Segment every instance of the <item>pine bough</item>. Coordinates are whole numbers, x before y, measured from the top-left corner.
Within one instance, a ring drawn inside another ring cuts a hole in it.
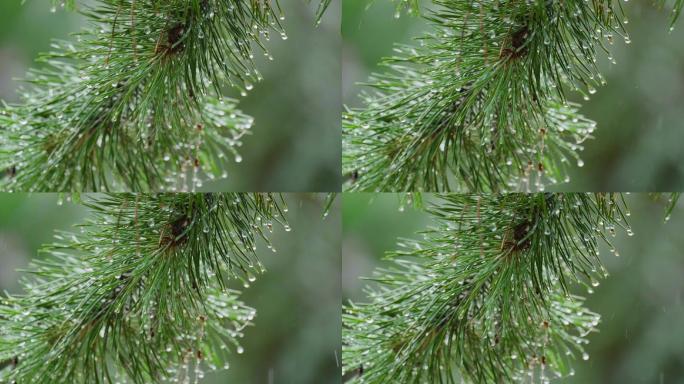
[[[396,383],[454,383],[546,382],[551,379],[575,374],[570,363],[578,357],[589,358],[583,348],[588,334],[595,330],[600,317],[583,306],[583,298],[571,293],[572,287],[585,286],[589,293],[608,274],[599,259],[599,242],[610,244],[610,239],[619,228],[632,235],[627,220],[629,213],[621,194],[541,194],[474,195],[442,194],[427,210],[438,225],[424,232],[424,240],[402,242],[401,249],[388,255],[391,266],[379,270],[371,280],[367,293],[368,302],[347,304],[343,318],[343,363],[346,381],[369,384]],[[676,194],[668,206],[668,217],[677,200]]]
[[[343,167],[348,180],[346,189],[369,191],[468,191],[543,190],[544,184],[567,181],[566,170],[570,164],[584,165],[578,154],[595,129],[595,123],[578,114],[578,105],[567,101],[566,90],[581,92],[586,100],[605,82],[596,65],[597,49],[610,53],[605,41],[612,44],[614,38],[622,38],[629,43],[621,1],[607,0],[566,0],[490,1],[435,0],[436,9],[425,16],[433,31],[419,39],[419,46],[397,46],[395,55],[384,60],[385,73],[373,75],[368,84],[372,91],[362,93],[363,107],[347,110],[343,117]],[[399,3],[414,12],[419,11],[418,0],[404,0]],[[684,5],[683,0],[674,0],[673,23]]]
[[[143,195],[121,194],[88,198],[84,203],[92,212],[92,218],[75,233],[59,233],[57,242],[45,247],[46,257],[30,266],[30,277],[23,281],[24,294],[0,298],[0,383],[145,383],[162,381],[185,383],[202,378],[204,369],[227,369],[230,354],[244,352],[238,341],[255,316],[255,311],[239,301],[239,292],[226,287],[229,279],[240,279],[246,288],[264,269],[255,254],[257,237],[267,241],[267,234],[277,222],[286,225],[282,216],[286,209],[279,197],[268,194],[175,194]]]
[[[229,86],[238,88],[244,96],[262,77],[254,65],[253,55],[260,52],[270,57],[263,44],[273,33],[287,38],[280,21],[284,18],[278,2],[269,0],[97,0],[93,6],[79,6],[91,27],[76,36],[76,42],[54,42],[52,51],[39,57],[44,69],[30,71],[28,76],[29,88],[22,90],[23,104],[4,107],[0,111],[0,170],[4,171],[0,188],[9,191],[47,191],[52,192],[129,190],[136,191],[165,190],[192,190],[202,186],[204,178],[226,177],[227,156],[240,163],[241,157],[236,150],[252,125],[252,118],[241,113],[236,106],[236,101],[222,97],[222,88]],[[76,2],[53,1],[72,8]],[[323,2],[319,8],[321,14],[328,2]]]

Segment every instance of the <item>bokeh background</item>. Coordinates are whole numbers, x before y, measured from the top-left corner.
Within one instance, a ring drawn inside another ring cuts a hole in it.
[[[285,191],[302,192],[339,190],[341,175],[341,145],[340,116],[341,110],[340,73],[341,69],[340,2],[334,0],[319,26],[315,26],[315,14],[319,0],[278,0],[286,18],[283,23],[289,39],[283,41],[276,33],[266,44],[275,61],[268,61],[262,54],[256,55],[257,65],[264,78],[246,97],[240,97],[239,92],[227,92],[231,96],[240,100],[240,108],[256,119],[252,134],[246,138],[240,150],[243,160],[241,164],[231,163],[228,167],[229,179],[205,183],[204,189],[211,191]],[[51,13],[51,5],[45,0],[28,0],[22,5],[22,0],[1,0],[0,5],[0,101],[13,102],[17,100],[16,90],[21,83],[13,79],[22,78],[29,67],[35,67],[34,61],[39,52],[48,51],[52,39],[68,39],[84,25],[83,19],[76,14],[59,9],[56,13]],[[79,1],[86,4],[89,0]]]
[[[243,291],[242,300],[257,311],[255,326],[247,328],[242,343],[246,352],[231,357],[230,370],[210,373],[200,383],[207,384],[241,383],[258,384],[332,384],[340,382],[341,315],[340,296],[340,275],[341,225],[339,207],[340,201],[335,202],[327,217],[322,216],[326,200],[326,194],[285,194],[289,210],[287,217],[292,230],[288,233],[276,225],[271,240],[278,253],[273,253],[262,244],[257,248],[258,256],[268,270],[245,290],[239,282],[234,288]],[[31,260],[41,257],[38,251],[42,244],[52,241],[55,230],[70,230],[88,214],[83,206],[71,203],[58,204],[59,195],[53,194],[24,195],[20,194],[0,194],[0,292],[20,293],[18,282],[22,274],[17,269],[25,268]]]
[[[585,163],[584,167],[571,169],[571,183],[551,187],[556,190],[583,191],[663,191],[684,189],[684,110],[681,103],[684,97],[684,19],[678,21],[673,32],[669,31],[670,11],[655,8],[652,1],[621,2],[630,22],[626,26],[631,38],[631,44],[627,45],[621,38],[616,38],[612,49],[617,65],[610,64],[605,55],[600,57],[599,66],[607,81],[607,86],[600,88],[590,101],[584,102],[579,94],[572,95],[573,100],[583,105],[581,112],[598,123],[598,128],[594,133],[595,139],[587,142],[585,151],[581,155]],[[362,87],[354,83],[366,81],[370,72],[377,71],[380,58],[391,55],[394,43],[410,43],[430,28],[420,17],[413,17],[404,13],[397,19],[394,12],[399,1],[376,0],[344,0],[342,25],[343,45],[343,102],[349,106],[360,106],[358,95]],[[420,2],[426,9],[432,5],[426,0]]]
[[[669,221],[665,222],[664,201],[656,202],[649,194],[633,194],[626,197],[631,211],[630,223],[635,235],[631,237],[619,231],[614,243],[621,257],[614,257],[606,246],[601,247],[601,258],[610,274],[588,297],[586,304],[589,309],[600,314],[602,319],[598,327],[599,332],[589,335],[590,342],[586,347],[591,359],[587,361],[578,360],[573,364],[576,374],[573,378],[551,381],[555,383],[579,384],[590,383],[613,384],[667,384],[684,382],[684,331],[681,326],[684,321],[684,236],[684,201],[679,201]],[[433,222],[422,210],[406,206],[401,213],[398,196],[391,194],[345,194],[343,202],[343,238],[342,295],[345,302],[349,300],[360,302],[366,300],[363,290],[366,283],[358,277],[371,276],[373,269],[388,262],[380,260],[385,252],[396,249],[397,237],[417,238],[416,231],[423,230]],[[585,289],[579,289],[576,293],[587,296]],[[426,202],[435,197],[426,195]]]

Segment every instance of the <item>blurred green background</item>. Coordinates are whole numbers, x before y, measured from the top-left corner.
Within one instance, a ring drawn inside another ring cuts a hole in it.
[[[239,150],[243,158],[241,164],[231,163],[228,167],[229,179],[205,183],[204,189],[211,191],[338,191],[341,179],[340,82],[340,2],[333,2],[318,27],[314,24],[318,0],[278,0],[286,18],[283,22],[289,39],[283,41],[276,33],[266,44],[275,60],[271,62],[260,54],[256,56],[257,66],[265,79],[245,97],[240,97],[238,91],[231,94],[240,101],[240,108],[256,119],[251,135],[247,137]],[[0,100],[11,102],[17,99],[16,90],[20,82],[13,80],[24,76],[39,52],[48,50],[51,39],[65,39],[83,25],[83,20],[75,14],[61,10],[51,14],[51,7],[46,0],[28,0],[23,6],[21,0],[1,0],[0,5]]]
[[[680,201],[668,222],[664,221],[664,202],[655,202],[648,194],[634,194],[627,197],[631,213],[630,222],[634,232],[632,238],[619,231],[614,242],[621,257],[614,257],[606,246],[601,247],[601,257],[610,274],[588,299],[586,304],[589,309],[600,314],[602,319],[598,327],[599,332],[589,335],[590,343],[586,346],[591,358],[587,361],[577,360],[573,365],[577,374],[572,378],[554,381],[559,383],[652,384],[684,383],[684,331],[681,326],[684,321],[684,236],[684,201]],[[359,276],[371,276],[374,267],[387,263],[379,260],[385,252],[396,249],[397,237],[417,238],[415,232],[425,229],[431,222],[427,214],[420,210],[408,207],[401,213],[398,196],[391,194],[345,194],[343,201],[343,280],[343,300],[364,301],[364,283]],[[587,296],[583,289],[578,294]]]
[[[323,217],[326,194],[285,194],[289,210],[287,218],[292,229],[289,233],[276,226],[271,239],[278,253],[273,253],[262,244],[257,248],[258,256],[268,270],[246,289],[238,282],[233,288],[243,291],[242,300],[257,311],[255,326],[247,328],[242,343],[245,350],[244,354],[232,356],[229,370],[207,374],[202,384],[246,383],[253,384],[332,384],[341,382],[339,365],[341,324],[340,289],[340,244],[341,224],[338,200],[327,217]],[[19,292],[18,281],[22,274],[17,269],[26,267],[31,259],[38,257],[37,251],[41,244],[51,241],[55,229],[67,230],[81,221],[88,212],[84,207],[71,203],[57,204],[58,194],[25,195],[21,194],[0,194],[0,291]]]
[[[669,10],[659,10],[652,6],[653,1],[631,1],[622,3],[629,20],[627,26],[632,42],[627,46],[621,38],[616,38],[612,49],[617,65],[611,65],[605,56],[600,57],[599,66],[604,74],[608,84],[598,90],[588,103],[575,93],[572,98],[583,105],[581,112],[598,123],[595,139],[587,142],[585,151],[581,155],[585,163],[583,168],[573,167],[570,184],[554,186],[554,190],[583,191],[663,191],[684,189],[684,94],[684,20],[679,20],[673,32],[669,32]],[[381,0],[344,0],[342,28],[343,44],[343,102],[349,106],[359,106],[358,92],[363,88],[354,83],[367,80],[369,73],[377,70],[380,58],[391,55],[394,43],[410,43],[428,29],[428,24],[420,18],[402,14],[399,19],[394,18],[397,1]],[[421,1],[423,7],[431,7],[427,1]]]

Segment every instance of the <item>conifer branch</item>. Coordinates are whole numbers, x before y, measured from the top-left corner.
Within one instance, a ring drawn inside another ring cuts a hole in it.
[[[23,281],[24,294],[4,297],[0,309],[0,361],[12,362],[0,369],[0,383],[114,383],[123,380],[134,383],[169,381],[186,383],[201,378],[203,369],[227,368],[229,354],[244,351],[238,342],[244,328],[251,324],[256,312],[239,301],[239,293],[227,287],[229,279],[241,279],[246,287],[264,270],[254,251],[257,237],[265,240],[274,223],[284,223],[282,216],[283,208],[280,198],[269,194],[177,194],[143,195],[121,194],[88,198],[84,203],[92,213],[92,218],[80,227],[79,233],[59,233],[57,242],[44,248],[47,258],[30,266],[30,276]]]
[[[583,298],[571,293],[571,287],[577,284],[585,286],[589,292],[607,272],[598,259],[599,242],[608,243],[619,227],[631,232],[626,220],[629,213],[620,194],[573,194],[439,195],[439,201],[426,208],[438,226],[425,231],[423,240],[403,241],[401,249],[387,256],[393,266],[379,270],[371,280],[375,283],[368,291],[369,303],[349,303],[343,316],[343,360],[348,379],[360,383],[456,383],[462,381],[477,383],[508,382],[526,380],[545,382],[546,378],[572,375],[571,362],[579,356],[589,359],[583,348],[587,335],[595,329],[600,317],[583,307]]]
[[[58,42],[53,45],[54,51],[40,56],[47,69],[31,71],[27,80],[31,86],[22,92],[23,103],[0,110],[0,128],[1,136],[0,169],[6,170],[2,186],[4,190],[38,191],[181,190],[193,190],[202,184],[202,178],[225,177],[226,153],[232,153],[236,162],[242,161],[235,149],[252,124],[252,119],[238,112],[235,101],[222,98],[222,88],[226,85],[236,87],[245,95],[261,77],[252,59],[256,52],[267,53],[263,43],[273,32],[286,37],[280,23],[282,12],[277,2],[266,0],[247,1],[209,0],[140,1],[130,0],[98,0],[93,7],[79,6],[79,10],[93,26],[77,36],[77,42]]]
[[[477,191],[542,190],[545,183],[566,181],[566,168],[571,164],[584,165],[578,154],[583,148],[583,142],[591,137],[596,124],[578,114],[578,106],[567,101],[566,88],[580,93],[587,99],[605,82],[596,65],[597,50],[610,52],[605,42],[611,43],[618,36],[630,41],[623,25],[623,12],[620,2],[611,0],[475,2],[448,0],[437,0],[435,9],[425,16],[432,28],[432,32],[419,39],[419,46],[397,46],[395,55],[384,60],[385,73],[372,76],[368,85],[372,91],[362,93],[364,107],[349,109],[343,116],[344,171],[350,181],[346,187],[351,190],[378,191],[437,191],[460,190]],[[404,1],[399,4],[417,11],[417,1]],[[674,20],[682,6],[682,1],[675,1]]]

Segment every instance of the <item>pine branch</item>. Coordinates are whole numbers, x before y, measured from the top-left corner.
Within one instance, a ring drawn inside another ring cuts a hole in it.
[[[31,191],[172,190],[190,190],[200,186],[205,173],[211,178],[223,175],[226,164],[225,153],[233,153],[253,121],[236,110],[235,101],[222,98],[223,85],[235,86],[245,95],[261,77],[254,65],[253,56],[258,50],[268,55],[262,41],[274,32],[286,37],[279,23],[282,17],[279,6],[268,1],[186,0],[163,1],[99,0],[95,7],[80,6],[80,12],[95,26],[80,34],[76,43],[54,43],[54,51],[42,56],[40,60],[47,65],[47,69],[32,71],[27,78],[31,87],[23,92],[24,104],[0,110],[2,130],[0,168],[8,170],[2,187],[7,190]],[[241,157],[235,154],[235,161],[240,163]]]
[[[329,6],[333,0],[321,0],[317,8],[316,14],[317,16],[317,23],[320,23],[320,20]],[[53,6],[53,10],[56,10],[57,5],[61,5],[61,6],[71,10],[75,9],[75,0],[52,0]],[[21,1],[25,3],[25,0]]]
[[[366,383],[454,383],[462,381],[477,383],[506,382],[572,375],[571,361],[578,356],[589,359],[582,346],[598,323],[600,317],[583,307],[583,298],[570,293],[571,287],[577,284],[586,286],[589,293],[607,273],[598,258],[599,241],[610,244],[610,238],[620,226],[632,233],[625,221],[628,213],[621,195],[590,194],[507,194],[478,196],[464,195],[439,195],[439,201],[427,209],[438,226],[425,232],[423,241],[404,241],[401,249],[389,255],[390,267],[379,270],[372,280],[376,285],[368,290],[369,303],[348,305],[343,320],[343,359],[349,380]]]
[[[373,90],[362,94],[364,107],[348,110],[343,117],[344,171],[350,180],[347,189],[370,191],[433,191],[466,190],[474,191],[543,190],[545,183],[567,182],[566,171],[569,163],[583,164],[579,157],[583,142],[591,136],[596,124],[578,114],[576,105],[567,102],[566,88],[581,93],[586,100],[605,82],[596,65],[597,50],[610,52],[604,41],[611,43],[617,35],[630,42],[624,29],[621,2],[596,0],[499,2],[478,2],[438,0],[436,9],[425,17],[433,28],[431,33],[419,39],[419,47],[398,46],[396,55],[384,60],[385,73],[372,76],[368,85]],[[417,9],[417,2],[401,2],[412,9]],[[681,1],[676,1],[676,16],[682,6]]]
[[[31,265],[30,277],[23,281],[25,294],[6,297],[0,307],[0,361],[12,361],[12,366],[0,371],[0,383],[113,383],[124,379],[136,384],[172,380],[180,382],[201,378],[204,368],[228,367],[227,359],[233,352],[242,353],[238,340],[255,315],[255,311],[239,301],[239,292],[227,288],[228,279],[240,279],[246,288],[263,269],[254,252],[256,238],[264,238],[274,223],[283,220],[280,198],[266,194],[178,194],[140,195],[122,194],[92,197],[84,202],[94,216],[76,233],[59,233],[57,242],[45,247],[46,259]]]

